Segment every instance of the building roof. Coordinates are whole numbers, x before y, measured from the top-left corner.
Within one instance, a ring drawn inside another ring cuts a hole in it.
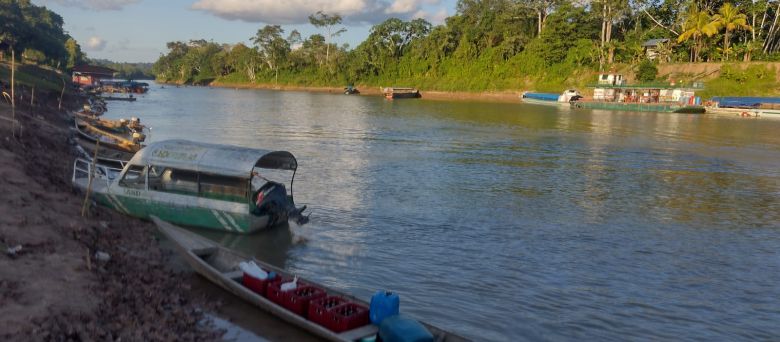
[[[102,76],[113,77],[113,74],[117,72],[116,70],[110,68],[99,66],[85,65],[74,66],[73,71],[74,73],[78,73],[97,76]]]
[[[644,47],[651,47],[659,45],[661,43],[665,43],[669,41],[669,39],[667,38],[662,38],[658,39],[652,39],[648,40],[641,45]]]
[[[244,178],[249,179],[254,167],[272,169],[290,170],[294,171],[297,167],[297,161],[291,153],[286,151],[273,151],[225,145],[211,144],[185,140],[167,140],[149,144],[134,155],[129,163],[137,165],[151,165],[169,167],[211,174]]]

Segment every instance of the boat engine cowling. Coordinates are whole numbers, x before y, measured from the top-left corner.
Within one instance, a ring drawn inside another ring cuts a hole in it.
[[[281,217],[294,218],[299,224],[303,224],[308,221],[308,217],[303,216],[302,213],[305,209],[305,206],[301,208],[296,208],[293,202],[287,195],[286,188],[283,184],[276,182],[269,181],[255,192],[253,199],[255,204],[252,212],[258,216],[267,215],[271,216],[271,220],[268,225],[274,225]]]
[[[287,198],[286,189],[283,184],[269,181],[260,188],[255,194],[254,199],[256,207],[255,212],[259,215],[270,214],[272,215],[285,213],[287,209]]]

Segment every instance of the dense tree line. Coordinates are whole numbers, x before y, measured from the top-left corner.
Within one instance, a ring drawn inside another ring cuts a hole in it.
[[[461,0],[457,4],[457,13],[436,27],[422,19],[408,21],[392,18],[372,27],[368,38],[356,47],[338,46],[332,40],[344,31],[339,14],[320,13],[310,16],[310,22],[323,32],[304,38],[296,31],[287,32],[279,25],[267,25],[261,28],[251,40],[251,46],[221,44],[199,40],[167,43],[169,51],[155,63],[153,70],[159,80],[175,82],[206,83],[215,80],[226,82],[274,82],[313,85],[341,85],[351,83],[380,85],[407,84],[431,89],[454,90],[481,90],[514,88],[531,82],[539,87],[569,83],[585,71],[606,70],[617,64],[638,66],[649,59],[644,42],[660,38],[652,63],[771,60],[780,59],[780,2],[757,0],[729,2],[718,0],[594,0],[587,3],[564,0]]]
[[[116,62],[104,59],[92,59],[88,59],[88,64],[107,67],[117,71],[116,77],[121,79],[138,80],[151,80],[155,78],[152,72],[152,63],[142,63],[120,62]]]
[[[26,60],[59,68],[70,68],[83,62],[86,56],[82,51],[78,43],[63,30],[63,18],[56,13],[42,6],[33,5],[29,0],[0,0],[0,59],[5,59],[4,55],[13,51],[16,56]]]

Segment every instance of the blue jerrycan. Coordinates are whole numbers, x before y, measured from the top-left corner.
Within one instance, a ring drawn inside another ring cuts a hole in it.
[[[388,317],[398,315],[399,313],[400,299],[398,295],[388,291],[378,291],[371,297],[369,314],[371,322],[376,325],[380,325],[383,320]]]

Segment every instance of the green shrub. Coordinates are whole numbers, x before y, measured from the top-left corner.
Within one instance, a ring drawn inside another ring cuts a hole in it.
[[[659,71],[653,62],[649,60],[643,60],[639,65],[636,73],[636,77],[639,82],[651,82],[655,80]]]

